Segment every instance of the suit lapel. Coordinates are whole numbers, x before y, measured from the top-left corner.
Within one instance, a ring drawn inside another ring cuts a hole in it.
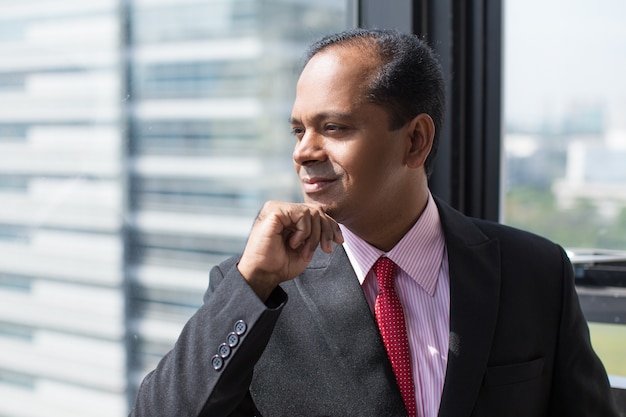
[[[437,200],[445,235],[448,254],[450,281],[450,344],[447,371],[439,414],[439,417],[461,417],[470,415],[481,387],[483,375],[486,368],[496,324],[499,300],[500,276],[500,257],[498,240],[489,240],[469,219]]]

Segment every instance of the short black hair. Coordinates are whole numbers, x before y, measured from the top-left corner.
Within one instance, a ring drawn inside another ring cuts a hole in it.
[[[357,28],[325,36],[310,46],[305,56],[305,65],[314,55],[331,46],[360,48],[365,53],[372,52],[377,53],[381,63],[371,82],[366,94],[369,101],[387,108],[390,114],[391,129],[398,129],[419,114],[426,113],[432,118],[435,126],[435,132],[431,151],[425,162],[425,169],[428,176],[432,173],[433,163],[437,150],[445,112],[445,85],[442,70],[434,52],[427,43],[416,35],[399,32],[394,30]]]

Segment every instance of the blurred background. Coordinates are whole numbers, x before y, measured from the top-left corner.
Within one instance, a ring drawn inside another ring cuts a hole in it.
[[[292,140],[288,120],[302,55],[307,45],[321,35],[370,22],[370,26],[406,27],[403,9],[421,2],[405,0],[386,3],[380,14],[372,12],[372,1],[342,0],[0,0],[0,417],[118,417],[127,415],[140,381],[170,348],[183,325],[202,301],[211,266],[242,249],[254,216],[267,199],[299,200],[299,193],[291,163]],[[569,249],[581,279],[601,255],[609,258],[618,270],[626,261],[626,25],[626,4],[619,0],[528,0],[524,2],[497,1],[501,28],[501,89],[494,92],[501,100],[497,160],[498,220],[547,236]],[[606,285],[580,286],[585,305],[594,312],[591,335],[616,387],[626,389],[626,295],[616,279],[609,295],[600,292]]]

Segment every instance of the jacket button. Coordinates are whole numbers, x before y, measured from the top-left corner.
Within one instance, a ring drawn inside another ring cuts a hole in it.
[[[220,357],[224,359],[228,357],[230,354],[231,353],[231,349],[226,343],[222,343],[219,347],[218,349],[218,353]]]
[[[247,324],[242,320],[240,320],[236,322],[234,328],[235,333],[239,336],[243,335],[245,333],[247,329]]]
[[[233,348],[237,346],[239,341],[239,337],[235,332],[231,332],[230,334],[229,332],[227,339],[227,343],[229,347]]]
[[[216,356],[213,356],[211,362],[214,369],[214,370],[219,371],[223,366],[224,362],[222,358],[218,355],[214,355]]]

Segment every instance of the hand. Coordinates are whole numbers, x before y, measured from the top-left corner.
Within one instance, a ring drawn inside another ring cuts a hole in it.
[[[254,224],[238,267],[240,272],[261,299],[265,301],[278,284],[284,281],[292,279],[304,271],[319,244],[324,252],[331,253],[333,249],[333,242],[339,244],[343,243],[343,238],[337,223],[317,206],[309,204],[288,203],[272,201],[265,203]]]

